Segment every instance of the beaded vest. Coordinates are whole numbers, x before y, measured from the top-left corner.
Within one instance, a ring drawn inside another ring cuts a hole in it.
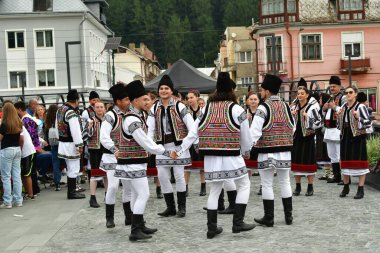
[[[266,120],[264,123],[262,131],[262,135],[256,144],[259,153],[271,153],[280,152],[291,151],[293,143],[293,120],[291,114],[290,109],[287,104],[279,100],[267,99],[262,105],[266,107],[268,114]]]
[[[70,129],[69,123],[66,120],[66,112],[68,115],[67,114],[68,119],[69,119],[73,117],[78,117],[78,116],[75,111],[74,108],[69,105],[66,104],[57,109],[57,121],[59,136],[59,141],[66,142],[71,142],[73,141],[72,136]]]
[[[232,108],[235,103],[228,101],[220,101],[218,102],[212,102],[207,105],[204,115],[199,125],[198,131],[199,137],[199,147],[200,153],[204,155],[221,156],[236,156],[240,155],[240,126],[235,123],[232,116]]]
[[[90,106],[86,109],[87,111],[90,119],[91,118],[95,117],[96,114],[92,106]]]
[[[186,126],[181,117],[178,106],[180,102],[176,101],[174,105],[169,105],[166,110],[163,105],[156,104],[155,117],[155,130],[154,139],[157,144],[164,144],[163,135],[164,135],[163,124],[166,122],[163,122],[164,114],[167,115],[172,132],[175,142],[174,140],[175,145],[180,145],[185,137],[187,136],[188,130]]]
[[[93,121],[93,127],[92,136],[88,138],[88,149],[99,149],[101,148],[100,139],[100,134],[101,120],[97,117],[95,116],[91,118]]]
[[[297,112],[298,113],[294,114],[294,120],[295,124],[298,124],[299,121],[297,120],[300,118],[301,127],[303,136],[306,137],[315,134],[315,131],[316,130],[307,128],[306,123],[306,117],[302,114],[307,113],[313,104],[307,104],[307,105],[300,109],[300,105],[297,105]]]
[[[344,120],[347,116],[348,113],[349,125],[350,126],[353,136],[354,137],[367,134],[366,133],[366,129],[359,129],[359,120],[355,118],[354,114],[352,113],[355,111],[357,111],[360,104],[357,101],[352,107],[348,107],[348,106],[347,102],[343,107],[343,111],[340,115],[339,122],[342,126],[344,126],[345,120]],[[344,134],[344,127],[341,127],[341,136],[345,135]]]
[[[122,137],[120,138],[118,164],[136,164],[147,163],[149,155],[143,147],[136,142],[132,135],[127,135],[122,129]],[[143,131],[147,134],[148,130],[146,122],[144,118],[137,114],[133,111],[126,112],[125,118],[130,117],[135,117],[139,118],[141,125]]]
[[[335,112],[331,109],[329,109],[328,112],[330,112],[330,118],[328,121],[325,116],[324,123],[325,127],[328,128],[336,128],[337,126],[337,122],[338,118]],[[339,106],[342,106],[342,102],[343,94],[341,93],[339,93],[334,99],[335,104]],[[326,114],[327,116],[327,113]]]

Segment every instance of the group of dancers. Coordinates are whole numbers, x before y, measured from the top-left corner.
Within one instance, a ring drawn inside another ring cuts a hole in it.
[[[209,188],[207,207],[207,238],[212,239],[224,230],[218,226],[218,210],[227,213],[233,213],[232,232],[238,233],[254,229],[256,225],[244,221],[247,206],[250,194],[250,182],[247,164],[256,164],[261,180],[264,217],[254,219],[258,224],[270,227],[274,226],[274,202],[273,181],[275,172],[280,184],[285,223],[290,226],[293,221],[292,195],[299,195],[301,176],[305,175],[308,179],[307,197],[314,195],[313,182],[317,167],[315,152],[315,131],[325,126],[324,138],[332,165],[336,182],[340,182],[339,174],[343,174],[344,188],[340,196],[345,197],[349,192],[349,176],[359,176],[359,187],[355,199],[364,197],[363,185],[368,168],[366,153],[366,128],[371,124],[366,106],[357,101],[358,90],[354,87],[346,87],[345,96],[340,93],[340,77],[330,77],[330,99],[321,104],[323,96],[312,94],[301,81],[297,93],[297,100],[289,105],[278,96],[282,81],[279,77],[267,74],[261,85],[259,94],[249,93],[246,100],[252,105],[245,109],[238,105],[234,90],[237,86],[225,71],[218,75],[215,91],[210,95],[204,108],[188,107],[173,96],[174,84],[168,75],[164,75],[158,85],[159,98],[155,101],[151,100],[141,81],[134,81],[128,84],[118,83],[109,90],[115,104],[107,113],[102,102],[98,99],[87,112],[88,118],[84,127],[75,109],[79,104],[79,96],[75,89],[69,92],[66,104],[57,112],[57,122],[59,133],[59,155],[66,160],[68,175],[68,199],[85,197],[75,191],[75,180],[80,168],[79,160],[86,140],[90,156],[92,179],[97,180],[107,175],[108,184],[106,188],[106,228],[114,228],[114,210],[120,178],[123,186],[123,206],[125,217],[125,225],[131,225],[130,241],[150,239],[157,229],[146,227],[144,214],[149,195],[147,168],[150,156],[155,155],[155,164],[167,209],[157,214],[164,217],[175,216],[182,218],[186,216],[187,182],[184,167],[203,160],[204,179]],[[223,188],[227,191],[230,206],[226,209],[220,205]],[[296,190],[292,193],[289,170],[295,172]],[[176,185],[177,207],[171,181],[171,169],[173,169]],[[96,188],[92,187],[90,204],[96,205],[95,192]],[[199,97],[199,93],[191,91],[195,98]],[[200,191],[205,193],[205,184]]]

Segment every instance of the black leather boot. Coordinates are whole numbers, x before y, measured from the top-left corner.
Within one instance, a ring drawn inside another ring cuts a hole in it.
[[[251,230],[257,226],[254,224],[246,224],[244,221],[244,220],[246,209],[247,204],[235,204],[234,210],[233,221],[232,232],[234,233],[238,233]]]
[[[186,192],[177,192],[177,196],[178,208],[177,217],[181,218],[185,217],[186,213]]]
[[[233,214],[234,212],[235,203],[237,194],[237,191],[235,190],[233,191],[227,191],[228,200],[229,202],[229,206],[224,210],[223,211],[219,211],[219,214]]]
[[[159,230],[155,228],[149,228],[145,226],[146,222],[143,218],[143,221],[142,232],[146,234],[153,234]]]
[[[259,219],[254,218],[255,222],[256,222],[262,225],[264,225],[268,227],[273,227],[274,223],[274,200],[263,200],[264,210],[264,214],[263,218]]]
[[[308,184],[307,192],[306,192],[305,196],[312,196],[314,192],[313,188],[313,184]]]
[[[358,186],[357,192],[355,196],[354,195],[354,199],[362,199],[364,196],[364,186]]]
[[[114,218],[114,209],[115,205],[114,204],[112,205],[106,204],[106,226],[107,228],[111,228],[115,227]]]
[[[132,223],[132,212],[130,204],[130,202],[127,202],[123,203],[123,208],[125,216],[125,226],[131,225]]]
[[[282,198],[282,200],[284,211],[285,217],[285,221],[287,225],[291,225],[293,221],[292,210],[292,197],[288,197],[290,198]]]
[[[186,187],[185,196],[188,197],[188,184],[186,184]]]
[[[327,183],[340,183],[341,179],[341,177],[340,164],[338,163],[332,163],[331,166],[332,166],[333,176],[332,178],[328,178],[327,181]]]
[[[293,193],[293,196],[299,196],[301,191],[301,183],[296,183],[296,188]]]
[[[101,207],[100,206],[97,202],[96,197],[95,195],[91,195],[89,203],[90,205],[90,207],[97,208]]]
[[[133,214],[132,216],[131,233],[129,237],[130,242],[131,241],[135,241],[144,240],[152,238],[152,236],[150,235],[145,234],[142,230],[142,228],[144,225],[143,215],[141,215]]]
[[[201,189],[199,195],[200,196],[206,196],[206,183],[201,183]]]
[[[207,234],[207,238],[210,239],[214,238],[216,235],[222,233],[223,229],[221,227],[217,227],[217,210],[207,210],[207,225],[208,229]]]
[[[68,187],[67,198],[70,199],[80,199],[85,198],[85,195],[81,193],[77,192],[76,191],[76,178],[69,178],[68,176],[67,181],[67,189]]]
[[[348,195],[350,190],[349,188],[349,184],[344,184],[344,187],[340,195],[341,198],[346,197],[347,193]]]
[[[166,217],[172,216],[176,215],[176,211],[174,198],[174,194],[172,193],[168,193],[164,194],[164,197],[166,204],[167,207],[166,210],[160,213],[157,214],[164,217]]]
[[[163,197],[163,195],[161,191],[161,187],[159,185],[158,187],[157,185],[156,190],[157,199],[162,199]]]

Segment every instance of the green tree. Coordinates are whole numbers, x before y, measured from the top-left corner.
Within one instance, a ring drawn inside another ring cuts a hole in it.
[[[223,22],[224,20],[224,25],[225,27],[230,26],[248,26],[252,24],[252,18],[253,18],[257,19],[258,15],[258,0],[238,0],[240,1],[229,0],[226,4],[225,8]]]

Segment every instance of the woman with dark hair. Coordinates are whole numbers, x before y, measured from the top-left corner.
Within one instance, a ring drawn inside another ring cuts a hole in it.
[[[321,117],[319,113],[320,108],[318,102],[312,97],[310,97],[310,91],[305,87],[302,86],[298,88],[297,95],[298,100],[293,111],[294,120],[295,124],[294,124],[293,147],[291,157],[292,157],[291,166],[296,182],[296,188],[292,195],[296,196],[300,195],[301,189],[301,177],[306,175],[308,182],[308,187],[305,196],[312,196],[314,192],[313,186],[315,174],[317,170],[314,139],[315,135],[315,129],[320,128],[321,126]]]
[[[0,128],[0,139],[1,143],[0,158],[0,163],[1,177],[3,185],[3,204],[0,205],[0,208],[4,208],[8,209],[12,208],[12,202],[17,207],[21,207],[23,203],[22,192],[21,169],[20,165],[21,163],[21,148],[23,144],[22,127],[23,126],[15,108],[12,103],[6,103],[3,108],[2,122]],[[13,187],[12,188],[11,179],[12,178]]]
[[[221,233],[223,229],[217,226],[217,217],[218,199],[223,187],[224,182],[233,181],[237,189],[236,202],[234,209],[232,232],[235,233],[252,230],[255,226],[254,224],[245,224],[244,219],[247,205],[250,193],[250,183],[245,163],[242,154],[248,158],[251,145],[252,142],[246,113],[243,108],[237,105],[237,100],[233,90],[236,84],[230,79],[229,74],[225,72],[221,72],[218,77],[216,91],[209,96],[208,104],[202,111],[202,116],[196,120],[187,137],[184,139],[180,150],[176,151],[176,156],[180,156],[185,151],[199,138],[198,146],[201,154],[204,154],[204,165],[206,182],[210,185],[210,191],[207,206],[207,223],[208,229],[206,238],[210,239]]]
[[[355,87],[349,87],[344,91],[347,98],[347,103],[342,108],[339,114],[338,125],[341,131],[341,139],[340,143],[341,151],[341,168],[343,176],[344,188],[339,197],[345,197],[349,192],[349,182],[350,176],[359,176],[359,183],[357,193],[354,197],[354,199],[360,199],[364,197],[364,186],[366,174],[369,173],[369,166],[367,157],[366,136],[366,129],[371,126],[371,122],[368,111],[365,105],[361,104],[357,101],[358,89]]]
[[[61,190],[60,183],[61,179],[60,160],[58,157],[58,136],[54,136],[54,132],[58,133],[56,122],[56,114],[58,109],[58,105],[53,104],[51,105],[50,105],[47,111],[46,117],[45,128],[45,135],[48,136],[48,142],[51,148],[51,155],[53,170],[53,182],[55,186],[55,191],[59,191]]]
[[[206,186],[204,172],[203,167],[203,157],[195,150],[193,146],[190,148],[190,152],[192,160],[192,164],[189,169],[185,170],[186,192],[186,197],[188,194],[188,185],[190,178],[191,172],[191,168],[199,168],[200,170],[200,175],[201,187],[199,195],[201,196],[205,196],[206,194]],[[195,90],[190,90],[187,95],[187,100],[188,110],[192,117],[193,117],[194,121],[200,116],[201,112],[201,108],[198,103],[198,98],[199,100],[200,95],[199,91]]]

